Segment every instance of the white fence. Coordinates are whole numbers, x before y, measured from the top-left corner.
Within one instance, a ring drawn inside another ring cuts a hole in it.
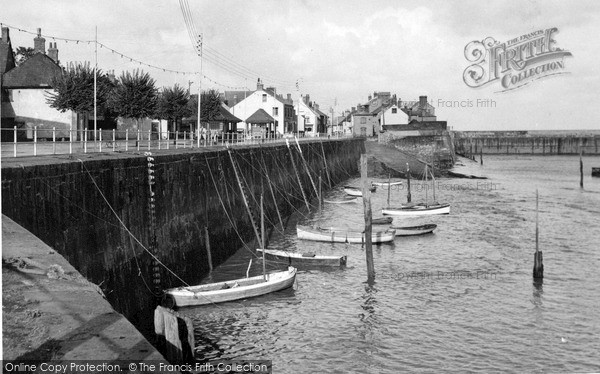
[[[348,137],[343,135],[331,136],[324,134],[317,134],[313,136],[292,133],[283,135],[279,134],[267,134],[259,137],[241,133],[233,133],[211,132],[204,134],[197,132],[169,132],[98,130],[94,139],[94,130],[67,130],[68,138],[57,138],[57,134],[64,134],[65,130],[50,129],[20,129],[15,126],[14,128],[2,128],[3,141],[1,145],[1,151],[2,157],[19,157],[55,154],[63,154],[105,152],[132,152],[156,150],[173,150],[177,149],[258,144],[285,142],[286,138],[302,140],[325,138],[339,138]],[[9,135],[12,131],[12,141],[6,141]]]

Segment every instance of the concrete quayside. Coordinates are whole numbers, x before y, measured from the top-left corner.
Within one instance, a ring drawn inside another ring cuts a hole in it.
[[[79,273],[99,289],[98,298],[103,294],[117,312],[121,313],[154,344],[152,312],[159,302],[161,289],[182,285],[182,279],[189,284],[197,283],[209,272],[209,268],[223,262],[241,246],[254,240],[254,233],[250,219],[244,209],[239,188],[234,182],[232,162],[236,164],[254,212],[261,193],[265,196],[265,215],[267,222],[277,222],[277,211],[284,217],[304,205],[303,192],[313,207],[316,194],[308,174],[316,181],[320,175],[324,190],[356,174],[358,157],[364,152],[364,139],[318,140],[296,144],[255,145],[233,150],[222,147],[141,153],[103,153],[2,159],[2,213],[17,224],[28,230],[66,260]],[[13,359],[35,352],[39,347],[31,346],[32,350],[4,358]],[[53,359],[67,358],[57,351]],[[6,284],[8,296],[14,284]],[[12,256],[26,259],[29,255]],[[159,267],[154,257],[164,265]]]

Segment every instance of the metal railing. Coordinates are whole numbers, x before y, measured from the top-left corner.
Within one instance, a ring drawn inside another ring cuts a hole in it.
[[[283,142],[287,139],[292,139],[296,138],[300,141],[312,139],[342,138],[351,137],[347,135],[335,135],[321,134],[309,135],[301,133],[274,134],[230,133],[210,131],[205,133],[198,131],[157,132],[137,130],[99,130],[95,132],[89,129],[77,130],[52,129],[35,127],[25,129],[16,127],[10,128],[0,128],[2,133],[1,152],[2,157],[18,157],[63,154],[114,152],[135,152],[157,150],[176,150],[190,148],[199,148],[221,146],[237,146]]]

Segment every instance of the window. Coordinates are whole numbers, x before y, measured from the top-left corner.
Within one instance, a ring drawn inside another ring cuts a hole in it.
[[[267,94],[263,94],[262,97],[262,102],[266,102],[267,100]]]
[[[278,107],[273,107],[273,116],[278,116]]]
[[[360,124],[366,124],[366,119],[365,117],[361,117],[360,120]]]
[[[392,112],[391,110],[392,114],[396,114],[397,112],[397,108],[392,108]]]

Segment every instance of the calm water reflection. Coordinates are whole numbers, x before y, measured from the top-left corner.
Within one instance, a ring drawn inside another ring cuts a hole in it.
[[[300,270],[293,289],[244,301],[180,310],[195,320],[196,352],[198,360],[246,358],[272,360],[275,373],[396,373],[400,371],[514,371],[587,372],[600,370],[600,322],[596,315],[600,309],[600,266],[597,245],[600,229],[600,178],[586,177],[585,190],[578,189],[578,157],[529,157],[499,156],[487,157],[483,170],[494,187],[463,179],[438,180],[437,200],[453,204],[449,216],[396,220],[397,224],[412,225],[435,222],[439,227],[432,236],[396,238],[395,243],[374,246],[376,281],[373,285],[366,284],[365,251],[360,245],[319,243],[299,241],[295,238],[295,222],[333,226],[361,227],[362,204],[325,204],[323,213],[292,219],[284,235],[274,235],[269,247],[349,256],[347,268],[324,271],[316,269]],[[253,253],[243,248],[211,275],[212,281],[243,277]],[[540,247],[544,253],[545,277],[543,283],[532,284],[533,253],[535,249],[535,188],[540,192]],[[387,190],[373,194],[373,212],[376,217],[386,203]],[[392,199],[405,201],[405,189],[391,190]],[[344,197],[340,187],[326,195],[332,199]],[[255,259],[251,271],[252,275],[261,273],[262,265]],[[587,165],[600,166],[600,157],[583,159]],[[425,196],[422,188],[412,191],[413,201]],[[270,271],[279,268],[276,264],[268,263]],[[342,184],[358,184],[358,180],[349,180]]]

